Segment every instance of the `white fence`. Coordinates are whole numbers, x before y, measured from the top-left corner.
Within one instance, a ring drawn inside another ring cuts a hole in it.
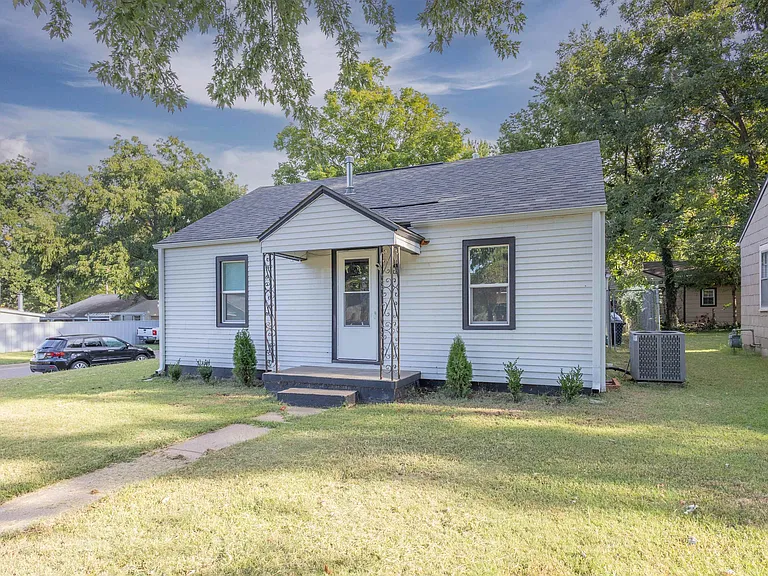
[[[83,322],[0,323],[0,353],[11,352],[18,352],[32,350],[41,344],[45,338],[53,336],[92,333],[107,336],[113,336],[134,344],[137,344],[136,333],[138,327],[158,327],[160,323],[156,320],[140,321]]]

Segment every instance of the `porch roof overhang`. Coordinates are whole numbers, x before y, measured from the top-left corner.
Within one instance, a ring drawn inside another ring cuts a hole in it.
[[[396,245],[413,254],[419,254],[424,237],[384,217],[347,196],[321,185],[265,230],[258,238],[262,246],[262,251],[286,254],[296,254],[314,250],[343,249],[389,245]]]

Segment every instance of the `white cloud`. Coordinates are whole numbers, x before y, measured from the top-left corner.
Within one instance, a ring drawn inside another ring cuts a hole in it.
[[[168,133],[171,129],[160,131],[160,126],[143,126],[130,119],[107,119],[96,114],[69,110],[38,108],[0,103],[0,162],[22,155],[37,163],[40,170],[52,173],[67,171],[85,173],[89,165],[95,165],[109,154],[108,147],[117,133],[125,137],[138,136],[144,143],[151,144]],[[210,157],[213,168],[235,173],[239,184],[252,188],[273,183],[271,175],[279,162],[286,159],[285,154],[271,149],[262,150],[245,147],[228,147],[208,142],[188,140],[187,144],[194,150]]]
[[[88,165],[96,163],[108,154],[108,146],[117,134],[127,137],[135,135],[150,144],[162,135],[152,127],[144,127],[129,119],[105,119],[96,114],[77,111],[34,107],[0,103],[0,157],[14,157],[20,153],[36,162],[42,170],[56,173],[69,170],[84,172]]]
[[[279,162],[285,161],[288,157],[282,152],[271,150],[258,150],[241,147],[236,147],[217,152],[210,153],[212,165],[221,170],[237,174],[238,183],[247,186],[248,190],[261,186],[272,184],[272,175]]]
[[[32,148],[25,137],[9,138],[4,138],[0,133],[0,162],[15,158],[19,156],[30,157],[32,156],[33,152]]]

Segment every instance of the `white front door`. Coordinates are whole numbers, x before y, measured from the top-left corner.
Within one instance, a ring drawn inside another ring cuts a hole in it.
[[[335,359],[342,361],[347,360],[377,362],[379,354],[378,323],[379,306],[378,297],[378,274],[377,269],[378,249],[340,251],[336,252],[336,352]]]

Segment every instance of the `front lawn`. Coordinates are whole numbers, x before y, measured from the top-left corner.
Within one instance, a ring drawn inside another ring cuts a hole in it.
[[[337,574],[510,574],[733,575],[765,574],[768,563],[768,362],[749,355],[727,352],[722,334],[689,336],[689,383],[686,387],[626,384],[618,391],[565,406],[550,398],[529,398],[516,405],[504,394],[479,394],[469,401],[450,400],[435,394],[414,397],[410,402],[335,410],[288,424],[262,438],[210,455],[181,472],[130,487],[83,512],[71,514],[54,526],[0,539],[0,574]]]
[[[14,496],[60,480],[100,468],[113,462],[126,461],[144,452],[235,422],[249,422],[252,417],[267,411],[274,406],[261,389],[249,389],[222,384],[206,385],[197,380],[183,380],[174,384],[167,378],[144,381],[157,367],[157,362],[145,361],[92,368],[17,379],[0,380],[0,503]]]
[[[28,362],[32,356],[32,351],[24,351],[22,352],[16,352],[0,353],[0,365],[15,364],[23,363]]]

